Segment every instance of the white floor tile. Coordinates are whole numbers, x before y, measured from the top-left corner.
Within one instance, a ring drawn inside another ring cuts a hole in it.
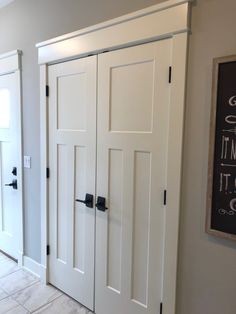
[[[19,269],[16,263],[15,262],[8,259],[3,259],[0,263],[0,278],[1,278],[14,272],[19,270]]]
[[[6,298],[0,301],[0,314],[4,314],[9,312],[8,311],[12,310],[18,306],[18,303],[14,300],[12,298],[8,297],[9,298]]]
[[[76,302],[65,295],[62,295],[62,296],[58,298],[52,302],[45,306],[39,310],[34,313],[37,314],[50,314],[54,313],[59,314],[84,314],[84,308]]]
[[[39,282],[25,289],[21,290],[12,296],[16,301],[22,305],[27,309],[30,311],[34,311],[43,306],[51,302],[55,299],[62,295],[62,293],[53,287],[49,285],[44,285]]]
[[[5,298],[9,296],[1,289],[0,290],[0,301]]]
[[[0,279],[0,286],[6,293],[11,294],[15,293],[29,286],[38,281],[38,278],[23,270],[19,270],[11,274]]]
[[[32,313],[52,314],[94,314],[78,303],[52,286],[46,286],[40,283],[38,278],[26,271],[18,268],[16,264],[4,255],[0,253],[0,276],[3,275],[0,279],[0,314],[28,314]]]
[[[28,311],[20,305],[19,305],[13,309],[9,311],[5,312],[5,314],[30,314],[30,312]]]

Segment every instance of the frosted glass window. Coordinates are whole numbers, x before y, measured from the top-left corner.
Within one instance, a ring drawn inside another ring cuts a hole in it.
[[[0,89],[0,128],[9,128],[10,118],[10,94],[8,89]]]

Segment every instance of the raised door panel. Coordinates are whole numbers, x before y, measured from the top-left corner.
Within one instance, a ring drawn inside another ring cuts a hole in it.
[[[171,55],[171,39],[158,42],[110,52],[99,56],[98,63],[98,96],[97,195],[106,197],[108,210],[104,212],[97,210],[96,233],[96,314],[157,314],[162,298],[165,209],[163,203],[164,190],[166,186],[167,149],[170,84],[168,78]]]
[[[96,57],[90,57],[56,65],[49,66],[49,84],[50,88],[49,107],[49,164],[51,172],[49,183],[49,198],[50,240],[51,252],[49,260],[49,281],[84,305],[93,310],[94,306],[94,273],[95,209],[86,207],[83,203],[75,201],[77,199],[84,200],[86,193],[95,195],[96,140]]]

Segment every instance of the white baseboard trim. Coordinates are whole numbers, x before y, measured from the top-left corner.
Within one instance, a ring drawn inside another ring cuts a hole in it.
[[[26,256],[23,256],[23,263],[22,267],[36,276],[42,280],[44,280],[45,276],[45,268],[41,264]]]

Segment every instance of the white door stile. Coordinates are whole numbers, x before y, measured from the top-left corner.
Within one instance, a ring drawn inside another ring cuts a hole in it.
[[[19,161],[18,182],[19,189],[21,192],[21,196],[19,202],[20,211],[19,220],[19,238],[18,259],[17,257],[19,267],[23,266],[24,246],[24,227],[23,206],[23,158],[22,154],[23,150],[22,144],[23,146],[22,140],[23,136],[22,121],[23,112],[22,114],[22,99],[21,92],[22,88],[21,83],[22,81],[21,72],[22,71],[18,70],[15,72],[16,78],[16,83],[18,87],[17,91],[16,91],[19,104],[17,112],[18,119],[19,131],[17,135],[17,140],[18,146],[17,150],[19,155]],[[18,54],[19,64],[21,63],[20,56]]]
[[[40,66],[40,124],[41,128],[40,135],[40,154],[41,164],[40,168],[41,172],[40,176],[41,186],[40,192],[41,192],[41,246],[41,267],[42,269],[41,280],[44,284],[48,283],[48,264],[47,247],[49,238],[48,231],[49,227],[48,210],[48,179],[46,177],[46,170],[49,166],[48,155],[49,146],[48,145],[48,117],[48,98],[46,95],[46,87],[48,84],[48,66],[44,64]]]

